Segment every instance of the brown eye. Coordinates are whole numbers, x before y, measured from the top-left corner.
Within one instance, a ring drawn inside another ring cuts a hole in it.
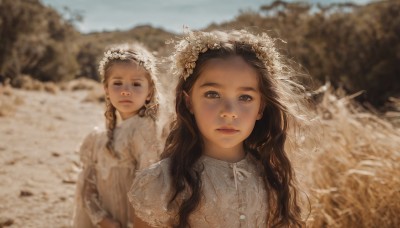
[[[209,91],[207,92],[203,95],[207,98],[213,99],[218,98],[220,98],[219,94],[217,92],[213,91]]]
[[[239,98],[240,101],[248,102],[253,100],[253,97],[252,97],[248,95],[241,95]]]

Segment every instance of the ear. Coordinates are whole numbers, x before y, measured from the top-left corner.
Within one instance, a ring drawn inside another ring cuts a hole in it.
[[[193,113],[192,104],[190,97],[186,91],[183,91],[184,101],[185,99],[185,104],[190,113],[194,114]]]
[[[263,116],[263,113],[265,108],[265,104],[263,102],[260,106],[259,111],[257,115],[257,116],[256,120],[260,120]]]
[[[149,91],[149,93],[147,97],[146,98],[146,102],[150,102],[151,99],[153,95],[154,91]]]

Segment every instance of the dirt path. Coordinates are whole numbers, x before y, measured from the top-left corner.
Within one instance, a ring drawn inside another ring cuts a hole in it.
[[[0,117],[0,227],[69,227],[73,209],[73,202],[75,187],[74,181],[76,178],[78,169],[76,163],[80,160],[77,151],[82,140],[94,126],[101,126],[103,122],[102,112],[103,108],[102,104],[82,101],[86,96],[87,91],[60,91],[55,94],[44,92],[13,90],[13,94],[21,98],[22,102],[17,108],[14,114],[7,116]]]

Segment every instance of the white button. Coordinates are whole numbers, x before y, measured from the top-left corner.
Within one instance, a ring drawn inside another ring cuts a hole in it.
[[[239,176],[238,179],[241,181],[243,181],[244,177],[243,179],[243,176]]]
[[[240,215],[240,220],[245,220],[246,216],[244,215]]]

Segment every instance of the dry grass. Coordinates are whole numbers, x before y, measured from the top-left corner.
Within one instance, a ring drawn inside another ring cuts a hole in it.
[[[95,87],[94,88],[90,90],[86,96],[83,101],[86,102],[105,102],[105,96],[104,91],[101,85],[99,83],[99,86]]]
[[[0,84],[0,117],[11,116],[15,113],[18,106],[24,103],[23,99],[20,96],[16,95],[11,87],[7,85],[5,86]]]
[[[44,83],[43,84],[43,90],[49,93],[56,94],[59,90],[58,86],[55,83],[51,82],[46,82]]]
[[[28,75],[22,75],[13,79],[12,85],[17,88],[18,88],[30,91],[44,91],[52,94],[56,94],[59,90],[59,88],[55,83],[51,82],[42,82],[35,79]]]
[[[81,101],[86,102],[104,102],[105,98],[103,86],[102,84],[94,80],[86,78],[79,78],[74,80],[67,82],[60,83],[60,89],[64,91],[72,91],[87,90],[87,94],[85,98]]]
[[[91,90],[100,86],[101,86],[100,83],[91,79],[85,78],[77,78],[79,79],[72,80],[62,85],[61,88],[63,90],[68,90],[72,91],[81,90]]]
[[[387,108],[390,110],[386,112],[384,117],[394,124],[396,126],[400,128],[400,98],[390,97],[387,106]]]
[[[400,227],[400,130],[395,128],[392,124],[376,116],[364,111],[352,101],[352,97],[345,97],[339,98],[329,91],[324,94],[321,102],[316,106],[316,112],[320,119],[320,124],[322,133],[317,140],[320,142],[316,150],[309,141],[316,139],[305,139],[306,150],[313,151],[302,167],[306,170],[305,176],[310,178],[306,181],[308,186],[308,194],[311,202],[312,210],[308,223],[308,227]]]

